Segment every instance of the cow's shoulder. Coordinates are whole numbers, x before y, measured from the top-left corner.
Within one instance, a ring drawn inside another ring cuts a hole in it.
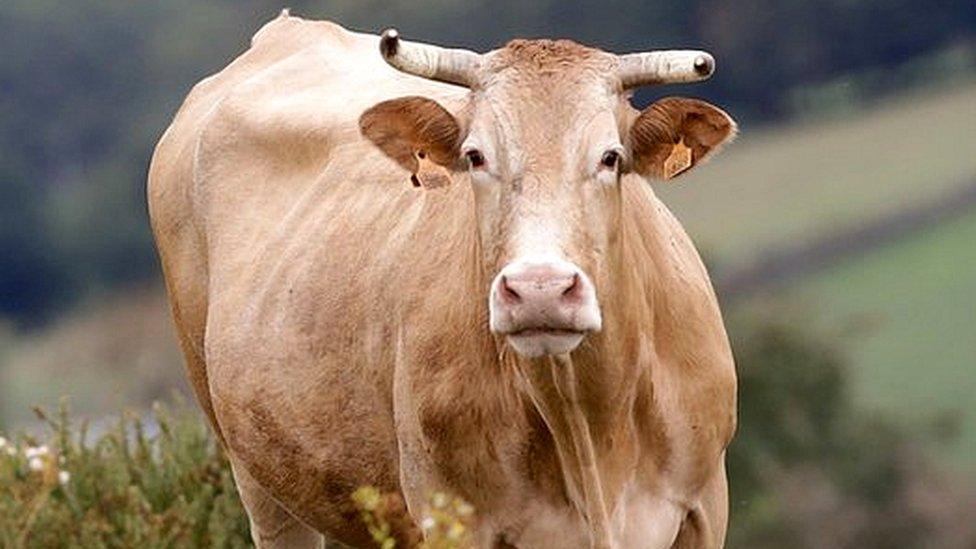
[[[358,118],[362,112],[381,101],[407,95],[420,95],[439,100],[452,109],[460,105],[466,93],[464,89],[402,74],[385,63],[379,53],[377,36],[348,31],[333,23],[283,16],[267,25],[256,34],[251,49],[220,73],[198,85],[186,102],[193,111],[186,126],[193,140],[194,170],[206,172],[210,163],[231,156],[251,158],[267,157],[268,161],[279,162],[298,153],[303,158],[320,162],[339,149],[350,159],[361,159],[376,152],[359,134]]]
[[[406,95],[427,96],[454,106],[466,93],[465,89],[407,75],[395,70],[382,60],[378,46],[379,36],[349,31],[337,24],[326,21],[310,21],[284,14],[263,27],[253,36],[251,48],[219,73],[197,84],[187,99],[187,105],[194,108],[199,102],[203,108],[198,109],[201,134],[212,124],[229,121],[232,127],[274,138],[280,137],[277,132],[330,130],[340,126],[358,130],[358,118],[363,111],[380,101]]]
[[[290,163],[294,158],[322,166],[338,148],[352,161],[378,156],[371,146],[358,135],[358,116],[379,101],[405,95],[424,95],[454,106],[460,103],[467,90],[398,73],[383,61],[378,50],[378,36],[348,31],[335,23],[307,20],[284,14],[264,26],[254,36],[251,47],[222,70],[195,85],[156,148],[149,180],[149,201],[155,224],[165,221],[167,210],[175,223],[188,217],[205,215],[201,208],[212,182],[259,164]]]
[[[338,75],[333,64],[327,62],[315,67],[314,58],[339,59],[366,58],[368,37],[349,32],[336,24],[323,21],[309,21],[284,13],[260,29],[253,37],[251,47],[218,72],[201,80],[192,88],[157,147],[157,157],[184,156],[198,146],[198,142],[215,119],[229,114],[241,117],[261,117],[260,94],[254,93],[264,87],[277,89],[266,89],[262,97],[295,93],[295,88],[302,85],[302,68],[309,73],[306,78],[335,79]],[[249,101],[253,103],[248,107],[244,104]]]
[[[323,54],[338,57],[348,57],[354,54],[365,58],[368,35],[349,32],[338,24],[326,21],[310,21],[284,13],[266,24],[253,35],[250,47],[220,71],[203,79],[192,88],[178,114],[175,122],[180,122],[181,118],[202,119],[197,114],[207,112],[242,85],[296,56],[313,49],[321,50]],[[318,67],[319,72],[328,71],[328,66]],[[279,82],[283,87],[289,84],[286,79]]]

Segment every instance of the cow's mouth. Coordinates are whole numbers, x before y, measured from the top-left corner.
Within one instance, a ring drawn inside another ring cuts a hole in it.
[[[527,328],[506,334],[510,337],[525,337],[543,335],[582,335],[583,331],[569,329],[547,328]]]
[[[546,355],[553,355],[567,353],[575,349],[583,340],[585,333],[577,330],[553,328],[526,328],[506,334],[507,341],[519,355],[529,358],[533,358]]]

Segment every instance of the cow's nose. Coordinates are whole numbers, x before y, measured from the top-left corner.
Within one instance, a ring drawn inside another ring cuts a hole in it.
[[[560,270],[547,266],[535,268],[526,269],[514,274],[501,274],[499,278],[499,293],[502,300],[514,304],[519,304],[527,301],[533,302],[537,305],[545,305],[547,301],[552,305],[557,305],[562,301],[568,301],[579,300],[583,292],[581,282],[580,273],[570,270]]]
[[[493,282],[490,300],[490,319],[492,331],[506,336],[520,354],[534,356],[572,350],[582,339],[584,333],[601,330],[601,316],[593,284],[580,268],[566,261],[527,258],[511,263],[503,268]]]

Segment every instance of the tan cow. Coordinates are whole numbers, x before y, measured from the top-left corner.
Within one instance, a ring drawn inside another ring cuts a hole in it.
[[[686,234],[646,181],[672,177],[696,165],[733,135],[736,126],[724,112],[702,101],[669,97],[638,113],[628,103],[628,90],[640,85],[699,80],[712,72],[712,58],[700,52],[663,52],[617,56],[566,41],[518,40],[485,55],[406,42],[389,31],[383,39],[284,14],[258,32],[249,51],[195,87],[156,149],[148,182],[150,213],[178,331],[195,391],[230,457],[257,544],[262,547],[321,547],[324,534],[352,545],[371,544],[349,496],[359,486],[374,485],[401,503],[393,522],[396,536],[407,545],[419,542],[428,494],[436,490],[458,495],[475,506],[474,537],[480,547],[716,547],[723,543],[728,518],[724,453],[735,426],[735,372],[726,334],[706,271]]]

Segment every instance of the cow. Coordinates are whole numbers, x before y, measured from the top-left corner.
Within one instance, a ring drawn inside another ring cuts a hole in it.
[[[363,485],[385,493],[392,533],[402,546],[421,542],[432,492],[460,497],[474,509],[468,531],[477,547],[715,547],[724,544],[728,510],[725,450],[736,427],[736,377],[729,342],[708,275],[690,239],[648,183],[678,177],[700,164],[735,135],[737,125],[725,112],[701,100],[668,96],[638,111],[629,102],[636,87],[703,80],[713,72],[713,57],[698,51],[661,51],[616,55],[565,40],[516,40],[485,54],[404,40],[392,29],[379,36],[348,31],[335,23],[305,20],[285,13],[259,29],[246,53],[194,87],[155,149],[148,179],[148,210],[192,390],[228,455],[257,547],[321,547],[327,537],[357,547],[373,543],[350,496]]]

